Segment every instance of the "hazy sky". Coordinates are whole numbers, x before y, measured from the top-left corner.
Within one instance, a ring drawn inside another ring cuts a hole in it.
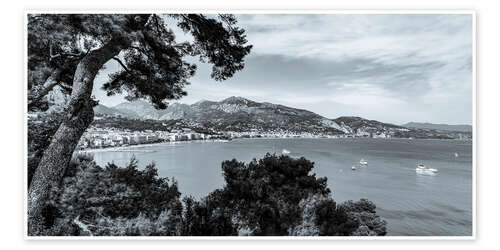
[[[428,15],[416,14],[382,15],[336,14],[332,15],[238,15],[239,26],[246,29],[248,42],[254,45],[252,52],[246,59],[246,67],[232,78],[223,82],[216,82],[210,78],[210,65],[198,64],[198,70],[187,89],[188,95],[179,102],[193,103],[202,99],[211,100],[221,100],[230,96],[241,96],[257,101],[265,101],[309,110],[329,118],[341,116],[356,116],[399,124],[411,121],[456,124],[472,124],[472,15]],[[110,72],[115,71],[120,67],[111,61],[96,79],[94,94],[105,105],[112,106],[124,101],[121,96],[107,97],[100,88]],[[180,35],[178,40],[190,39]]]

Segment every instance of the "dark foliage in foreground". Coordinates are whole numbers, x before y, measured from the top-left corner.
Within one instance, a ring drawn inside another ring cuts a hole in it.
[[[34,173],[42,157],[45,150],[49,145],[51,141],[52,137],[60,125],[62,116],[56,113],[48,114],[37,119],[28,119],[28,145],[28,187],[31,182]]]
[[[147,165],[143,171],[137,169],[137,161],[133,158],[126,168],[120,168],[111,162],[104,168],[99,167],[87,156],[80,156],[71,163],[66,173],[61,188],[52,189],[51,202],[48,208],[53,208],[51,213],[46,212],[46,214],[59,219],[51,219],[52,223],[46,220],[44,225],[48,228],[55,226],[50,233],[58,235],[63,234],[74,234],[111,235],[178,235],[180,231],[182,208],[182,204],[179,199],[180,195],[175,180],[169,186],[168,179],[158,177],[154,164]]]
[[[223,162],[222,164],[226,185],[222,191],[226,200],[223,204],[235,208],[240,218],[247,223],[255,235],[288,235],[288,229],[300,223],[301,209],[298,205],[301,200],[306,198],[310,195],[326,195],[331,192],[327,187],[327,178],[316,178],[314,174],[309,174],[314,164],[304,158],[294,159],[288,156],[277,156],[269,154],[259,161],[253,161],[246,165],[235,160]]]
[[[385,222],[375,214],[375,204],[366,200],[355,202],[350,201],[338,206],[331,197],[326,178],[318,178],[310,172],[314,168],[314,163],[304,158],[295,159],[288,156],[279,156],[267,154],[264,158],[258,161],[254,160],[248,164],[236,160],[226,161],[221,164],[226,184],[224,188],[215,191],[201,201],[196,201],[191,198],[185,198],[186,209],[183,234],[188,235],[324,235],[338,236],[359,235],[385,235]]]
[[[254,160],[247,165],[236,160],[226,161],[222,163],[223,174],[226,182],[226,186],[213,192],[201,202],[196,202],[190,198],[186,199],[188,217],[195,218],[194,220],[186,220],[187,234],[194,235],[209,235],[214,233],[213,228],[216,228],[215,234],[237,234],[236,230],[244,227],[253,235],[289,235],[288,230],[301,222],[301,209],[298,202],[313,194],[326,195],[331,192],[327,187],[326,178],[316,178],[314,174],[310,175],[310,171],[313,167],[313,163],[304,158],[294,159],[287,156],[268,155],[258,161]],[[231,217],[235,220],[235,224],[231,224]],[[206,224],[198,222],[206,220]]]
[[[219,190],[216,190],[210,194],[201,201],[196,201],[191,196],[184,199],[185,208],[184,217],[184,222],[182,234],[184,235],[199,236],[207,236],[209,235],[214,236],[237,235],[238,231],[237,225],[233,224],[232,217],[233,212],[227,206],[227,204],[222,203],[226,200],[223,197],[224,193]]]
[[[44,111],[49,109],[48,94],[55,88],[65,90],[60,92],[64,99],[60,110],[56,111],[64,116],[61,122],[44,152],[30,181],[27,199],[28,222],[28,235],[37,235],[42,233],[44,208],[50,197],[50,189],[59,185],[81,137],[94,119],[93,108],[98,104],[92,96],[95,78],[110,60],[115,61],[121,66],[120,70],[108,74],[109,80],[101,86],[108,96],[123,93],[128,100],[146,99],[157,109],[166,109],[169,100],[175,100],[187,95],[185,87],[190,84],[189,79],[194,76],[197,66],[186,59],[197,56],[201,62],[207,62],[212,65],[211,78],[217,81],[227,80],[244,68],[246,56],[250,53],[252,46],[247,43],[245,30],[238,27],[236,17],[229,14],[208,15],[198,14],[172,14],[168,15],[150,14],[66,14],[27,14],[28,60],[28,111]],[[171,25],[176,25],[194,39],[188,42],[177,42]],[[173,23],[168,25],[164,18],[169,18]]]
[[[334,235],[347,236],[352,234],[352,232],[358,228],[359,224],[358,222],[349,217],[345,209],[341,206],[337,206],[335,201],[331,200],[325,200],[318,203],[315,208],[315,212],[316,218],[315,222],[319,229],[319,235]]]
[[[338,206],[331,197],[326,178],[317,178],[311,172],[315,164],[304,158],[295,159],[288,156],[279,156],[267,154],[262,160],[254,160],[247,164],[233,160],[221,163],[226,185],[222,188],[214,191],[199,201],[187,196],[181,201],[176,182],[158,176],[154,164],[146,166],[144,170],[138,170],[136,162],[133,158],[127,167],[121,168],[110,162],[104,169],[96,165],[88,155],[81,155],[75,158],[66,172],[61,186],[52,190],[51,198],[43,213],[47,235],[178,235],[200,236],[221,235],[385,235],[385,222],[375,214],[375,205],[367,200],[356,202],[349,201]]]

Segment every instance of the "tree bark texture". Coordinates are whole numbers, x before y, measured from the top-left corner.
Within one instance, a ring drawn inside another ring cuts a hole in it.
[[[49,146],[45,151],[43,156],[36,170],[29,188],[28,197],[28,235],[39,235],[43,229],[43,219],[41,213],[42,209],[46,206],[51,188],[59,184],[71,159],[73,153],[81,137],[93,120],[94,115],[93,110],[94,103],[91,98],[94,78],[106,62],[118,54],[126,45],[122,41],[112,40],[100,48],[92,51],[83,58],[78,65],[73,80],[72,92],[69,103],[65,110],[66,114],[64,119],[53,137]]]

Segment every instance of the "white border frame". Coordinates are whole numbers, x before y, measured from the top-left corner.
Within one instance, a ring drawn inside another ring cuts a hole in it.
[[[477,50],[477,25],[476,10],[321,10],[317,9],[299,10],[261,10],[255,9],[251,10],[237,9],[239,10],[217,9],[208,10],[206,9],[192,9],[188,10],[182,9],[169,9],[155,10],[151,9],[129,10],[57,10],[27,9],[24,13],[24,91],[24,164],[23,168],[24,180],[24,212],[24,240],[31,240],[106,240],[161,240],[168,241],[191,240],[228,240],[232,241],[261,240],[318,240],[322,241],[341,240],[374,240],[378,241],[393,240],[476,240],[477,220],[476,194],[477,182],[476,168],[477,156],[477,114],[476,110],[477,60],[476,56]],[[472,15],[472,82],[473,86],[472,93],[472,116],[473,121],[472,142],[472,149],[473,153],[472,162],[473,167],[472,172],[472,236],[28,236],[27,231],[27,200],[28,196],[27,183],[27,145],[28,141],[27,134],[27,96],[28,92],[27,87],[27,30],[27,14],[41,14],[43,13],[52,14],[71,14],[86,13],[91,14],[152,13],[192,13],[215,14],[223,13],[234,14],[468,14]]]

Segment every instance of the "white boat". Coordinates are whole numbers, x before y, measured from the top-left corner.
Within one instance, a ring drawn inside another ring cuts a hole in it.
[[[359,163],[362,165],[360,166],[364,166],[368,165],[368,162],[366,160],[362,159],[361,159]]]
[[[282,150],[282,154],[287,155],[285,154],[289,154],[292,152],[288,151],[290,150],[284,149]]]
[[[429,168],[422,164],[418,164],[416,168],[416,172],[417,174],[430,175],[434,175],[438,173],[438,170],[433,168]]]
[[[352,170],[355,170],[358,169],[354,166],[351,167]]]
[[[459,155],[456,151],[454,155],[455,157],[459,157]]]

